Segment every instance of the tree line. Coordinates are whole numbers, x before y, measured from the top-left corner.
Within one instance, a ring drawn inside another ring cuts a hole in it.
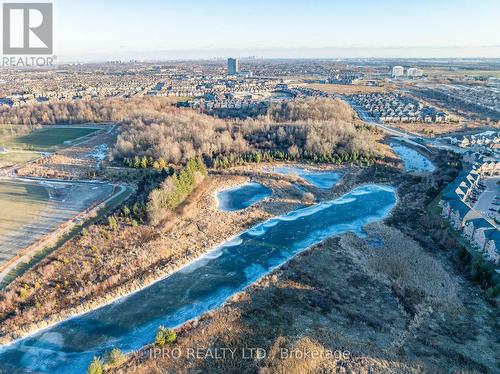
[[[252,163],[283,161],[296,161],[303,159],[319,163],[329,163],[339,165],[348,162],[362,166],[368,166],[374,163],[375,157],[371,154],[360,154],[355,150],[351,153],[331,154],[331,153],[319,155],[315,154],[308,154],[306,151],[302,156],[295,152],[284,152],[280,151],[272,152],[257,152],[241,154],[230,153],[230,154],[216,156],[212,161],[212,166],[217,169],[226,169],[235,166],[240,166]]]
[[[130,99],[112,98],[89,100],[78,100],[43,103],[32,105],[23,105],[16,107],[12,107],[0,106],[0,124],[24,125],[28,128],[32,128],[41,125],[64,124],[72,124],[94,122],[122,122],[127,118],[148,113],[157,113],[166,110],[172,106],[172,99],[161,97],[138,97]]]
[[[167,215],[181,204],[186,198],[204,179],[208,174],[207,169],[203,161],[199,156],[188,161],[186,165],[177,172],[166,178],[159,188],[154,189],[150,192],[147,207],[147,213],[150,222],[155,225],[161,222]]]
[[[166,169],[168,165],[166,161],[162,158],[155,159],[152,157],[141,156],[143,157],[134,156],[133,158],[124,158],[123,162],[126,166],[130,168],[141,169],[145,169],[152,168],[157,170],[161,170]]]
[[[139,116],[125,120],[113,154],[114,158],[129,163],[134,157],[160,159],[172,164],[182,164],[195,157],[203,157],[210,162],[232,155],[243,157],[250,154],[262,154],[269,153],[278,159],[296,159],[303,158],[326,162],[333,162],[347,157],[372,159],[379,153],[373,130],[369,128],[356,124],[355,114],[348,104],[338,99],[325,99],[307,99],[271,104],[266,115],[257,118],[240,121],[226,121],[189,110],[175,109],[155,113],[155,115]]]
[[[337,162],[344,159],[373,159],[378,153],[374,132],[369,128],[359,125],[354,111],[347,103],[339,99],[321,98],[310,98],[269,104],[266,114],[253,119],[239,120],[223,120],[188,109],[176,108],[168,97],[140,97],[128,99],[104,99],[49,103],[11,108],[0,108],[0,123],[19,124],[29,128],[44,124],[99,122],[117,122],[121,124],[121,131],[112,154],[113,158],[128,166],[141,169],[152,168],[161,170],[168,164],[180,165],[195,157],[202,157],[210,163],[235,155],[243,158],[250,154],[270,154],[277,159],[309,159],[321,162]]]

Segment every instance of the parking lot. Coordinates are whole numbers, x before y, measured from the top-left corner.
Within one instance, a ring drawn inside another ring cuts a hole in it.
[[[481,184],[485,186],[484,191],[478,195],[477,200],[474,206],[475,209],[480,212],[484,215],[493,218],[496,216],[496,212],[500,207],[500,189],[497,183],[500,181],[500,177],[489,177],[491,178],[482,179]]]

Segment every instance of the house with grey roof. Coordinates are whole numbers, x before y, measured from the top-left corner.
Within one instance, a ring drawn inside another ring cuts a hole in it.
[[[488,239],[488,238],[493,232],[497,231],[495,227],[490,224],[489,225],[485,225],[480,227],[477,227],[474,231],[473,238],[472,236],[471,244],[481,252],[484,252]]]
[[[453,200],[450,203],[450,214],[449,219],[451,223],[456,229],[461,230],[464,226],[467,220],[480,217],[479,213],[473,210],[466,204],[463,201]]]
[[[485,219],[481,217],[482,218],[476,218],[468,220],[465,224],[463,232],[463,236],[470,241],[473,241],[475,236],[476,232],[483,229],[488,229],[492,228],[492,226],[490,222],[489,222]],[[484,248],[484,242],[483,242],[481,247],[480,243],[477,243],[479,247]]]

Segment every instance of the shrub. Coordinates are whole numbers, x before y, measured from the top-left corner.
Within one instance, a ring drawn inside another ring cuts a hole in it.
[[[126,358],[125,354],[119,349],[118,348],[114,348],[113,350],[109,352],[106,356],[106,364],[111,367],[114,367],[119,366],[125,362]]]
[[[304,202],[309,203],[315,202],[314,201],[315,197],[314,196],[312,193],[308,192],[307,192],[305,193],[304,193],[302,198]]]
[[[25,283],[24,287],[19,290],[19,297],[22,299],[24,299],[28,297],[30,293],[30,287],[26,284]]]
[[[500,294],[500,284],[496,284],[496,285],[488,289],[487,292],[488,297],[493,298],[495,298],[499,296]]]
[[[186,166],[181,169],[178,173],[166,178],[161,187],[153,190],[149,195],[147,210],[150,222],[155,225],[161,222],[167,216],[168,212],[173,210],[179,206],[186,198],[201,182],[207,176],[207,170],[202,158],[195,158],[188,161]]]
[[[125,205],[122,209],[122,212],[123,216],[127,217],[130,216],[131,212],[130,208],[129,207]]]
[[[160,346],[163,346],[167,344],[171,344],[175,342],[177,337],[176,336],[176,332],[169,328],[165,328],[164,326],[160,326],[157,332],[156,337],[155,343]]]
[[[102,360],[98,357],[94,357],[87,370],[87,374],[102,374],[103,372],[103,364]]]
[[[113,231],[116,231],[118,228],[118,223],[115,217],[113,216],[109,216],[108,219],[108,224],[109,228]]]

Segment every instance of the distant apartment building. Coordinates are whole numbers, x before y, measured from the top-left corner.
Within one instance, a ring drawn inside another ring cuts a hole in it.
[[[394,78],[398,78],[403,76],[404,74],[404,68],[401,66],[394,66],[392,70],[392,77]]]
[[[239,60],[235,58],[229,58],[227,62],[227,69],[228,75],[235,75],[239,73]]]
[[[423,70],[418,68],[409,68],[407,71],[407,76],[409,79],[413,79],[420,78],[423,76]]]

